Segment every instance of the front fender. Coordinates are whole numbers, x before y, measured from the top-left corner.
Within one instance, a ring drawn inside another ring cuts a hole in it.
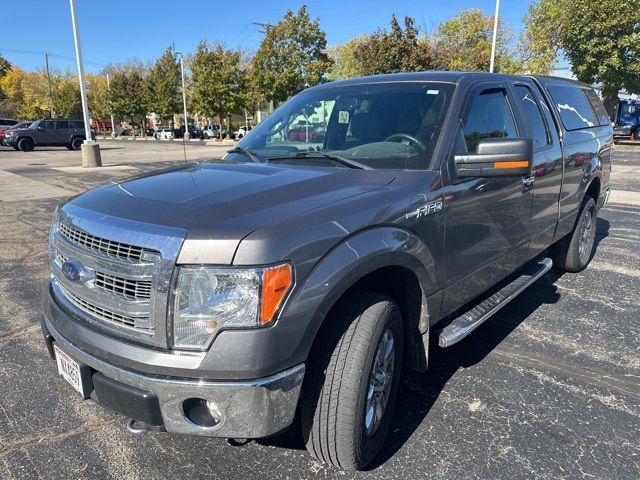
[[[421,285],[424,295],[429,295],[437,290],[436,275],[436,267],[433,256],[425,244],[409,230],[389,226],[368,229],[349,236],[336,246],[321,259],[294,292],[283,314],[290,315],[311,311],[316,311],[325,315],[337,300],[343,294],[355,283],[367,274],[383,267],[400,266],[410,269],[415,273]]]

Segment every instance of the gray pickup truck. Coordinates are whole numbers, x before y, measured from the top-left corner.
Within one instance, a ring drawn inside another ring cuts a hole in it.
[[[60,374],[86,399],[91,398],[130,418],[129,429],[153,426],[174,433],[248,439],[272,436],[296,423],[311,454],[342,469],[362,469],[380,450],[393,422],[393,410],[403,369],[427,370],[430,336],[436,336],[441,349],[457,343],[552,267],[575,273],[585,268],[593,255],[597,212],[607,201],[613,146],[611,121],[591,87],[564,79],[477,73],[426,72],[378,76],[328,83],[301,92],[273,112],[219,162],[193,164],[94,189],[72,199],[57,209],[50,232],[51,277],[44,290],[42,333]]]

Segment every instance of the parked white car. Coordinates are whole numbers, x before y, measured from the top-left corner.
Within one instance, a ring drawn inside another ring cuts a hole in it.
[[[173,131],[167,128],[159,128],[155,133],[154,135],[156,139],[173,139],[174,137]]]
[[[250,131],[252,127],[248,126],[243,126],[238,129],[238,130],[234,132],[233,138],[237,139],[241,139]]]

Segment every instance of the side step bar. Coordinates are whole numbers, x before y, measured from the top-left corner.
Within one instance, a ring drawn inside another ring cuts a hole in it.
[[[474,330],[502,308],[543,275],[552,268],[553,263],[550,258],[544,258],[540,262],[526,266],[521,275],[485,300],[462,315],[456,318],[446,327],[441,332],[439,336],[439,346],[445,348],[455,344],[463,339]]]

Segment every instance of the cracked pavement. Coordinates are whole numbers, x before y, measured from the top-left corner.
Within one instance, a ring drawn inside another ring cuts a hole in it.
[[[41,289],[48,275],[46,239],[51,215],[57,202],[93,186],[179,163],[184,154],[180,143],[104,142],[103,161],[113,167],[89,172],[71,168],[80,162],[79,153],[59,149],[37,150],[27,154],[0,147],[0,435],[0,479],[61,478],[139,479],[180,478],[428,478],[486,479],[575,478],[628,479],[640,477],[640,213],[640,148],[618,147],[615,155],[610,204],[600,212],[597,228],[597,250],[590,267],[578,274],[548,273],[463,342],[443,350],[432,341],[429,371],[425,374],[404,373],[393,429],[385,448],[368,472],[344,473],[317,462],[306,453],[296,430],[242,447],[231,447],[225,440],[190,437],[153,432],[138,436],[126,432],[126,419],[90,401],[82,401],[57,373],[39,333]],[[188,159],[218,158],[227,147],[211,147],[187,145]]]

